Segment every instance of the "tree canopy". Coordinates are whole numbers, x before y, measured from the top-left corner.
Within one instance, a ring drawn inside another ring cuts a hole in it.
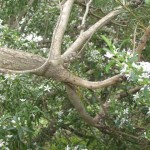
[[[0,149],[5,150],[49,150],[108,150],[123,150],[127,149],[132,150],[148,150],[150,146],[150,49],[150,2],[146,0],[63,0],[0,0],[0,104]]]

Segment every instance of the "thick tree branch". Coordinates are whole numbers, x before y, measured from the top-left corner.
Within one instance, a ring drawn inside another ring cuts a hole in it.
[[[120,82],[124,79],[124,75],[117,75],[108,79],[101,81],[94,82],[85,80],[72,74],[68,71],[62,66],[63,62],[58,60],[50,60],[48,63],[48,65],[45,72],[39,70],[35,72],[33,72],[34,74],[48,78],[52,78],[58,81],[68,83],[86,88],[93,89],[103,88],[109,86],[111,86]],[[20,51],[17,51],[10,49],[1,48],[0,51],[0,68],[4,68],[5,69],[0,69],[0,72],[9,73],[9,70],[28,70],[32,69],[33,70],[38,67],[43,63],[47,60],[46,59],[42,57],[28,53]]]
[[[97,120],[93,120],[95,119],[89,115],[86,111],[82,103],[80,98],[77,94],[75,89],[74,86],[67,84],[66,83],[66,88],[68,96],[70,100],[70,101],[73,105],[79,114],[81,118],[82,117],[86,123],[93,126],[97,126],[98,124]]]
[[[101,28],[114,18],[116,16],[122,12],[122,9],[119,9],[111,12],[101,19],[96,23],[93,25],[87,30],[80,35],[76,40],[67,50],[62,56],[62,57],[64,61],[68,61],[71,59],[69,58],[75,57],[77,53],[83,46],[89,38],[90,37],[99,29]]]
[[[33,53],[29,53],[19,50],[15,50],[7,48],[0,48],[0,68],[2,68],[12,70],[28,70],[38,68],[43,63],[46,59],[37,55],[31,54]]]
[[[35,73],[42,72],[44,73],[47,69],[49,65],[50,59],[53,59],[60,58],[61,48],[62,41],[67,25],[71,11],[72,6],[74,2],[74,0],[67,0],[62,7],[61,13],[59,17],[55,28],[53,34],[51,45],[50,52],[49,52],[47,60],[40,66],[37,68],[30,70],[22,70],[22,68],[20,72],[20,70],[9,70],[1,69],[1,72],[5,72],[20,73]],[[55,61],[57,61],[57,63],[60,63],[60,59]]]
[[[56,24],[55,32],[53,34],[52,43],[50,51],[50,56],[53,60],[54,59],[58,57],[60,57],[61,51],[61,47],[63,38],[68,22],[71,11],[74,1],[75,0],[67,0],[61,7],[60,9],[61,11],[60,15],[58,19],[57,26]]]
[[[102,88],[114,85],[124,80],[125,78],[125,76],[121,74],[117,75],[102,81],[94,81],[94,82],[82,79],[82,78],[75,76],[72,74],[66,71],[66,72],[64,71],[66,78],[63,82],[71,83],[71,84],[86,88],[91,89],[95,89]]]
[[[16,73],[20,72],[23,73],[25,69],[26,70],[37,70],[35,69],[39,67],[48,59],[29,53],[18,50],[18,51],[12,49],[0,48],[0,69],[1,67],[0,72],[3,73],[11,73],[11,70],[20,70]],[[48,78],[54,78],[54,76],[56,80],[60,81],[59,78],[63,69],[60,64],[62,63],[61,60],[56,60],[58,61],[52,60],[51,59],[48,63],[47,68],[44,69],[46,69],[45,72],[41,71],[42,70],[38,70],[35,72],[31,72],[31,73]],[[15,71],[14,72],[15,74]]]

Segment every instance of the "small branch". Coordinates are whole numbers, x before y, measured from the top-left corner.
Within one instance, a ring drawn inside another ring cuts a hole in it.
[[[150,26],[148,26],[145,31],[143,36],[141,38],[139,43],[138,44],[137,49],[136,47],[135,52],[139,53],[138,54],[138,58],[140,62],[142,56],[142,52],[145,47],[148,40],[150,36]]]
[[[134,51],[136,46],[136,42],[137,30],[137,25],[134,30],[133,43],[133,53],[135,53],[135,51]]]
[[[143,87],[141,86],[137,86],[137,87],[130,89],[126,92],[122,92],[116,96],[116,99],[120,100],[121,99],[128,96],[129,94],[133,94],[139,91],[141,91],[139,90]]]
[[[101,8],[96,8],[92,6],[89,7],[93,9],[91,10],[95,10],[99,12],[98,13],[100,12],[102,15],[106,15],[107,14],[103,12]],[[102,17],[97,15],[90,10],[89,12],[89,16],[90,15],[96,18],[97,19],[101,19]],[[75,1],[76,4],[84,8],[86,8],[86,5],[82,3]],[[112,20],[111,22],[116,25],[121,26],[127,26],[116,22]]]
[[[27,5],[22,11],[22,13],[21,11],[17,19],[18,22],[21,21],[22,17],[26,14],[29,9],[33,4],[35,0],[29,0]]]
[[[44,145],[46,141],[48,141],[52,139],[54,135],[57,130],[56,126],[56,124],[57,126],[56,121],[52,120],[49,124],[48,127],[45,127],[41,129],[40,133],[38,133],[38,135],[34,138],[32,142],[35,143],[33,142],[40,143],[40,145]]]
[[[86,5],[86,10],[82,20],[81,27],[84,27],[85,25],[86,19],[89,12],[90,5],[93,0],[90,0]],[[84,31],[84,28],[83,28],[80,33],[81,35]]]
[[[116,99],[119,101],[119,100],[124,101],[122,99],[126,97],[131,94],[133,94],[139,91],[141,91],[139,90],[143,87],[142,86],[138,86],[136,87],[135,87],[131,89],[130,89],[126,92],[122,92],[116,95],[115,98]],[[105,115],[110,106],[110,102],[106,101],[103,105],[103,109],[105,113]]]
[[[65,125],[61,126],[63,128],[70,131],[71,132],[81,138],[87,138],[85,139],[96,138],[94,136],[86,135],[82,133],[82,132],[70,127],[69,126],[64,124]]]

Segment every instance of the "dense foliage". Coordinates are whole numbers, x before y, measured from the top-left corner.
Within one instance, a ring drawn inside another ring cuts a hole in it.
[[[131,1],[123,0],[107,0],[94,0],[89,11],[85,28],[89,28],[91,25],[111,11],[119,6],[123,7],[124,11],[104,27],[95,34],[93,36],[81,52],[81,57],[69,65],[68,69],[74,74],[92,81],[101,81],[120,73],[125,74],[126,80],[113,86],[108,87],[95,90],[77,87],[77,93],[84,105],[88,113],[93,116],[99,112],[103,111],[103,120],[99,120],[102,125],[100,130],[94,127],[90,126],[79,117],[78,113],[71,104],[66,93],[65,86],[60,82],[30,74],[0,74],[0,149],[5,150],[47,149],[56,150],[104,150],[108,149],[115,150],[117,149],[122,150],[128,149],[133,150],[149,149],[150,145],[150,66],[150,40],[148,40],[142,53],[142,58],[139,63],[138,56],[135,50],[149,25],[150,17],[150,7],[148,2],[137,5],[128,3]],[[16,49],[36,54],[43,57],[47,57],[53,31],[56,21],[60,11],[58,6],[60,1],[54,0],[49,1],[47,0],[6,0],[0,0],[0,47]],[[67,29],[62,46],[62,53],[73,43],[80,31],[79,26],[81,23],[81,18],[85,12],[85,2],[74,4]],[[109,102],[108,108],[103,107]]]

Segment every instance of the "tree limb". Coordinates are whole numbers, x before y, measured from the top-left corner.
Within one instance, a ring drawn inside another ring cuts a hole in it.
[[[125,76],[121,74],[117,75],[102,81],[89,81],[73,75],[74,74],[72,74],[68,72],[65,73],[65,70],[64,72],[66,77],[65,81],[64,79],[63,82],[70,83],[74,85],[75,85],[86,88],[91,89],[95,89],[102,88],[114,85],[124,80],[125,78]]]
[[[9,70],[1,69],[1,72],[19,73],[31,73],[42,72],[44,73],[47,69],[49,65],[50,59],[54,59],[59,58],[59,60],[55,60],[59,63],[61,50],[62,38],[63,40],[64,33],[66,29],[70,14],[72,6],[74,2],[74,0],[67,0],[62,7],[61,13],[58,19],[56,26],[54,30],[52,39],[51,46],[48,56],[47,60],[40,66],[37,68],[30,70]]]
[[[139,43],[138,44],[137,49],[136,47],[135,52],[139,53],[138,54],[138,58],[140,62],[142,55],[141,57],[142,53],[142,52],[144,48],[145,47],[148,40],[150,36],[150,26],[148,26],[145,31],[144,34],[141,38]]]
[[[133,94],[139,91],[141,91],[139,90],[143,87],[141,86],[137,86],[133,88],[128,90],[127,92],[122,92],[115,96],[117,97],[114,97],[118,100],[120,100],[125,97],[126,97],[130,94]]]
[[[68,96],[70,100],[70,101],[73,105],[79,114],[81,118],[82,117],[86,123],[93,126],[97,126],[98,124],[97,120],[93,120],[95,119],[89,115],[86,111],[81,101],[79,96],[78,96],[74,87],[74,86],[67,84],[65,84]]]
[[[114,18],[116,16],[122,12],[122,9],[118,9],[118,10],[113,11],[108,14],[93,25],[87,30],[80,35],[76,40],[67,50],[62,56],[63,60],[67,62],[68,60],[69,62],[70,58],[75,57],[78,51],[79,51],[89,38],[90,37],[99,29],[101,28]]]
[[[62,66],[63,62],[58,60],[57,61],[51,60],[48,63],[48,65],[45,72],[39,70],[32,73],[34,74],[48,78],[52,78],[58,81],[68,83],[86,88],[93,89],[103,88],[109,86],[111,86],[120,82],[124,79],[124,75],[117,75],[108,79],[101,81],[94,82],[85,80],[72,74]],[[46,58],[41,57],[39,56],[24,52],[20,51],[16,51],[11,49],[0,48],[0,68],[4,68],[5,69],[0,69],[0,72],[3,73],[10,73],[9,70],[33,70],[38,67],[41,66],[42,63],[46,61]]]
[[[52,43],[50,51],[50,58],[54,59],[58,57],[60,57],[61,51],[62,40],[64,35],[64,33],[65,33],[69,18],[71,11],[74,1],[75,0],[68,0],[61,6],[60,10],[61,8],[61,12],[56,26],[55,32],[53,34]]]

